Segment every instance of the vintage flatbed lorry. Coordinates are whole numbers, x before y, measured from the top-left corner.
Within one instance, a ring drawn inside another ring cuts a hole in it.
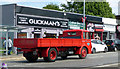
[[[68,57],[66,56],[72,55],[76,55],[80,56],[78,57],[82,59],[86,58],[87,54],[90,54],[91,52],[91,45],[90,32],[86,30],[77,29],[75,30],[67,30],[63,31],[63,34],[58,37],[60,38],[20,38],[14,39],[14,46],[22,49],[20,50],[23,51],[23,55],[29,62],[33,62],[37,60],[39,56],[40,57],[43,57],[45,61],[55,61],[58,56],[61,56],[62,59],[66,59]]]

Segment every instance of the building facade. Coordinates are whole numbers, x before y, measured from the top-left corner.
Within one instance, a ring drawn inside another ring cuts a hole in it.
[[[68,29],[83,29],[83,24],[82,19],[83,15],[82,14],[66,12],[51,10],[42,9],[29,7],[21,6],[20,6],[16,4],[10,4],[6,5],[2,5],[2,23],[1,25],[13,26],[20,27],[25,27],[27,28],[18,32],[14,33],[14,37],[12,33],[11,37],[15,38],[57,38],[61,33],[62,35],[62,31]],[[95,30],[93,31],[89,30],[92,32],[95,32],[95,38],[97,34],[99,36],[100,36],[102,41],[103,37],[101,36],[103,31],[103,28],[99,28],[99,26],[103,26],[102,19],[101,17],[92,16],[88,15],[86,15],[86,24],[85,26],[87,31],[88,27],[89,22],[90,23],[95,24],[93,25],[97,27],[92,28]]]
[[[106,18],[102,18],[102,22],[104,23],[103,30],[104,28],[103,36],[103,40],[114,39],[116,38],[116,25],[117,27],[116,19]]]

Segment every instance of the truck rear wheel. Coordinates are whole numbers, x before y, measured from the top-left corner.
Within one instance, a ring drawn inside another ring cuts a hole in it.
[[[24,57],[28,60],[26,61],[33,62],[37,61],[38,57],[38,55],[33,55],[33,52],[27,52],[29,53],[24,53]]]
[[[44,57],[44,60],[47,61],[54,62],[57,58],[57,50],[55,48],[51,48],[48,52],[48,57]]]
[[[87,55],[87,51],[85,47],[83,47],[81,51],[81,54],[79,54],[79,58],[81,59],[85,59]]]

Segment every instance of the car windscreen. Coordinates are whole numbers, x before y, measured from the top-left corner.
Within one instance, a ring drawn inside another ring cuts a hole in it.
[[[103,43],[99,40],[97,40],[98,45],[99,44],[101,44]]]
[[[91,40],[92,43],[96,43],[97,45],[97,40]]]
[[[114,42],[111,40],[106,40],[105,43],[108,44],[112,44]]]
[[[115,44],[120,44],[120,40],[115,40]]]

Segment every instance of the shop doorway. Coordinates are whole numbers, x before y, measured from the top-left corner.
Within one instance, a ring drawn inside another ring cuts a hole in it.
[[[40,34],[34,34],[34,38],[40,38]]]

